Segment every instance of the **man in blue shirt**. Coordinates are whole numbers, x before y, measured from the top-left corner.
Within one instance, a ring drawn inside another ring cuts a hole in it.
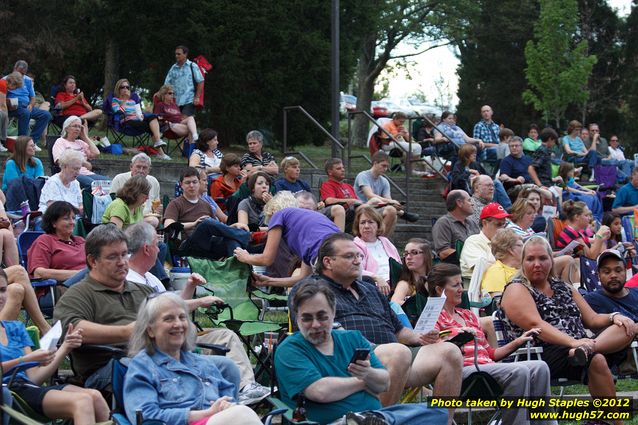
[[[621,187],[617,192],[612,207],[612,212],[623,215],[629,214],[633,213],[634,209],[638,207],[638,167],[635,167],[632,172],[630,182]]]
[[[306,419],[323,423],[330,423],[345,416],[347,424],[410,424],[414,423],[447,424],[448,412],[442,409],[430,409],[420,403],[395,405],[383,408],[379,400],[379,394],[388,390],[390,383],[390,376],[375,354],[369,342],[357,330],[333,331],[336,308],[336,300],[334,292],[319,280],[308,280],[299,285],[292,301],[292,305],[299,331],[285,339],[275,352],[275,367],[277,371],[279,387],[283,401],[290,406],[303,403],[299,398],[305,399]],[[360,358],[353,357],[357,350],[364,350]],[[353,244],[353,255],[359,254]]]
[[[500,126],[492,120],[493,111],[489,105],[483,105],[481,108],[481,112],[482,120],[476,123],[473,129],[473,138],[483,140],[486,156],[481,155],[480,159],[489,159],[496,160],[496,149],[500,142]]]
[[[510,154],[503,159],[500,164],[500,174],[499,179],[507,189],[513,186],[531,182],[531,178],[528,171],[528,167],[532,164],[531,159],[524,154],[520,137],[513,137],[509,144]]]
[[[618,250],[613,249],[609,249],[600,254],[597,260],[598,270],[598,276],[601,283],[601,288],[585,294],[584,297],[594,311],[600,314],[610,314],[610,322],[613,319],[611,315],[615,316],[619,314],[628,317],[634,321],[638,321],[638,288],[629,288],[625,287],[626,279],[626,265],[623,257]]]
[[[9,111],[9,117],[17,117],[18,121],[18,135],[29,136],[29,123],[32,118],[36,121],[30,135],[34,142],[37,144],[52,118],[51,114],[48,111],[37,108],[35,105],[36,98],[32,79],[26,75],[28,70],[28,65],[26,61],[22,60],[18,60],[14,66],[14,72],[16,71],[23,75],[23,86],[18,88],[8,90],[7,99],[17,99],[18,104],[16,109]]]
[[[175,93],[175,99],[183,115],[190,116],[195,115],[195,107],[203,105],[201,101],[203,92],[204,82],[204,78],[201,73],[198,65],[188,60],[188,55],[189,49],[185,46],[181,45],[176,47],[175,52],[176,63],[172,65],[165,79],[164,84],[173,86]]]

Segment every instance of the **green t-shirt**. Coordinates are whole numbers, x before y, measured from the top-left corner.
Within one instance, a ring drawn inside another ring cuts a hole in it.
[[[540,139],[536,141],[532,140],[534,139],[527,137],[523,142],[522,146],[524,151],[534,152],[535,151],[540,147],[542,143]]]
[[[144,219],[143,205],[137,208],[133,211],[131,211],[124,201],[120,198],[116,198],[107,206],[102,219],[103,224],[110,222],[111,217],[116,217],[123,221],[123,229]]]
[[[384,368],[372,350],[370,344],[359,331],[333,331],[334,351],[332,356],[328,356],[321,353],[298,332],[286,338],[275,352],[275,368],[282,400],[289,406],[297,406],[292,397],[302,392],[309,386],[324,377],[351,377],[347,368],[356,348],[371,348],[370,356],[371,366],[375,368]],[[365,391],[359,391],[341,400],[330,403],[318,403],[306,399],[306,405],[307,419],[321,423],[329,423],[352,411],[356,412],[381,409],[380,400]]]

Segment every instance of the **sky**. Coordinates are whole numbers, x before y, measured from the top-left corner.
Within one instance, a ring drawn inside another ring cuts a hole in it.
[[[428,103],[434,104],[436,93],[443,92],[443,99],[450,98],[452,108],[459,103],[456,95],[458,87],[458,76],[456,71],[459,61],[454,52],[453,47],[443,46],[431,50],[413,58],[413,65],[409,66],[410,79],[403,73],[390,77],[389,93],[392,98],[402,98],[409,97],[415,93],[422,92],[426,94]],[[631,10],[631,0],[608,0],[608,4],[617,10],[620,16],[627,16]],[[409,45],[399,46],[399,52],[406,53],[414,51]],[[383,75],[376,81],[380,81]]]

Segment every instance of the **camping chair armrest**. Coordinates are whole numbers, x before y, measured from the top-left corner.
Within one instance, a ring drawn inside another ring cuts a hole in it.
[[[82,344],[81,346],[75,349],[74,348],[74,352],[79,352],[84,354],[99,353],[103,353],[105,352],[111,355],[114,359],[119,359],[127,356],[126,350],[122,348],[110,345],[92,344]]]
[[[280,409],[276,409],[269,412],[261,418],[262,422],[266,425],[271,425],[272,421],[272,418],[275,416],[282,415],[288,411],[288,409],[286,408],[278,408]]]
[[[31,282],[32,287],[37,288],[47,287],[56,286],[58,282],[54,279],[32,279]]]
[[[8,385],[11,385],[15,377],[18,372],[25,371],[29,369],[40,365],[40,362],[22,362],[12,367],[7,370],[5,370],[3,376],[10,376],[10,379]]]
[[[212,351],[214,355],[219,355],[224,356],[231,350],[225,346],[217,344],[203,343],[198,342],[196,345],[197,347],[205,349],[210,350]]]
[[[543,347],[532,346],[528,341],[527,346],[520,347],[508,355],[508,357],[513,357],[514,361],[518,361],[520,357],[524,360],[533,360],[535,356],[535,358],[540,360],[541,355],[543,352]]]

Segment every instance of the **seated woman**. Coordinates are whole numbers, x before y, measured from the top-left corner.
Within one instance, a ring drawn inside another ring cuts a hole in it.
[[[143,207],[150,193],[150,185],[144,175],[138,175],[130,178],[117,193],[116,198],[107,207],[102,218],[102,223],[114,223],[118,228],[123,229],[144,219]],[[157,223],[149,223],[155,227]]]
[[[131,88],[128,79],[121,79],[116,82],[111,105],[112,111],[123,126],[141,130],[150,133],[153,143],[153,147],[158,149],[158,153],[157,158],[163,160],[170,160],[171,158],[163,152],[162,146],[166,146],[166,143],[161,139],[160,126],[156,115],[146,113],[142,113],[140,104],[131,99]]]
[[[283,159],[281,163],[280,168],[283,172],[284,175],[275,181],[274,185],[277,191],[288,190],[294,194],[301,191],[311,192],[309,184],[299,178],[300,174],[300,164],[299,160],[292,156],[288,156]]]
[[[534,220],[531,226],[535,233],[545,232],[547,227],[547,220],[542,216],[543,204],[543,199],[552,200],[552,193],[547,190],[541,189],[534,185],[528,184],[521,187],[516,199],[528,199],[534,207],[536,212]]]
[[[84,160],[83,154],[77,151],[71,150],[66,150],[61,155],[58,161],[61,171],[47,179],[41,191],[40,197],[39,208],[41,212],[45,213],[49,205],[56,201],[61,200],[68,202],[82,214],[83,210],[83,204],[80,183],[76,180],[79,174]]]
[[[594,218],[600,222],[602,220],[603,212],[603,206],[596,192],[596,191],[585,188],[574,181],[575,169],[573,163],[562,162],[559,168],[558,174],[563,180],[565,184],[565,190],[563,193],[563,200],[571,199],[576,201],[580,201],[584,202],[592,213]]]
[[[435,149],[439,155],[447,158],[456,157],[456,150],[465,144],[469,144],[476,145],[479,149],[483,149],[483,143],[480,139],[476,139],[468,136],[460,127],[456,125],[456,115],[449,111],[444,111],[441,116],[441,121],[434,133],[434,141]],[[452,146],[453,142],[457,147]]]
[[[210,196],[217,201],[222,211],[226,212],[226,206],[224,202],[220,202],[217,200],[226,199],[233,195],[246,180],[247,176],[247,172],[243,171],[240,164],[240,158],[236,154],[230,153],[224,156],[220,163],[220,169],[223,175],[213,180],[210,185]]]
[[[633,241],[632,235],[627,235],[623,228],[620,215],[612,212],[606,212],[603,216],[602,225],[609,227],[610,231],[610,237],[605,245],[605,249],[618,249],[622,254],[626,252],[629,257],[636,257],[636,250]]]
[[[191,143],[195,143],[199,137],[195,120],[193,116],[184,116],[175,102],[174,90],[171,85],[163,85],[153,98],[158,100],[154,104],[153,111],[159,118],[161,130],[163,134],[169,130],[176,136],[180,138],[188,135]]]
[[[410,238],[406,245],[403,254],[401,275],[392,295],[391,301],[399,305],[403,305],[406,299],[419,293],[427,294],[427,276],[432,267],[432,252],[430,244],[427,240],[419,238]]]
[[[73,235],[75,225],[77,210],[74,206],[65,201],[55,201],[47,209],[42,220],[42,227],[45,233],[37,238],[28,250],[28,273],[36,278],[53,279],[60,281],[64,281],[75,275],[79,270],[83,270],[86,266],[84,246],[85,242],[83,238]]]
[[[569,200],[562,203],[562,211],[566,218],[566,225],[560,233],[555,242],[557,248],[562,249],[569,245],[571,241],[577,241],[578,245],[573,252],[577,255],[584,255],[588,258],[595,260],[601,252],[605,249],[606,241],[610,238],[611,234],[609,227],[605,226],[600,227],[591,240],[585,232],[589,225],[591,213],[584,202]]]
[[[470,144],[463,144],[459,150],[458,156],[459,156],[452,169],[451,174],[452,189],[460,189],[465,190],[468,194],[472,194],[471,181],[479,175],[489,175],[477,160],[477,150],[475,146]],[[506,209],[510,208],[512,204],[507,194],[501,181],[497,179],[494,182],[494,201],[497,202]]]
[[[59,161],[62,154],[68,150],[73,150],[82,154],[83,160],[79,173],[76,177],[82,188],[91,188],[91,183],[95,180],[109,180],[109,177],[96,174],[92,171],[92,165],[89,161],[96,158],[101,154],[99,150],[92,140],[88,136],[88,129],[77,116],[70,116],[65,120],[62,128],[61,137],[57,139],[52,149],[52,155],[53,161],[59,165]]]
[[[297,202],[294,196],[288,191],[283,191],[276,194],[264,207],[264,218],[268,225],[268,235],[263,253],[252,255],[242,248],[236,248],[233,253],[237,259],[244,263],[260,266],[268,266],[273,264],[278,254],[280,244],[282,240],[286,243],[291,252],[299,257],[302,261],[300,273],[287,278],[276,278],[253,274],[253,284],[260,286],[277,286],[290,287],[313,272],[311,266],[317,258],[319,247],[326,236],[340,231],[338,227],[324,215],[317,212],[297,207]]]
[[[250,231],[265,231],[267,228],[264,223],[263,216],[264,205],[273,198],[270,192],[270,177],[267,173],[259,171],[251,175],[248,181],[248,185],[251,195],[247,198],[242,200],[238,206],[238,223],[243,230]]]
[[[608,365],[620,362],[625,359],[625,349],[633,340],[635,322],[616,313],[608,315],[595,313],[578,291],[572,286],[554,278],[551,274],[553,259],[551,249],[546,239],[534,235],[524,245],[522,251],[522,269],[505,288],[501,302],[501,307],[505,316],[504,325],[509,334],[518,337],[522,335],[528,330],[540,328],[538,336],[540,344],[543,348],[542,358],[549,366],[552,378],[565,378],[579,380],[586,380],[592,397],[615,397],[616,392],[613,378]],[[586,327],[596,332],[595,339],[587,338]]]
[[[520,267],[521,259],[521,251],[523,246],[523,242],[520,235],[516,234],[511,228],[498,229],[491,241],[491,249],[496,261],[488,267],[483,276],[481,283],[481,293],[488,292],[492,297],[502,293],[505,286],[518,271]]]
[[[215,130],[206,128],[202,131],[196,143],[196,147],[191,154],[189,158],[189,166],[199,169],[205,170],[208,176],[210,181],[219,177],[222,175],[221,164],[224,155],[222,153],[218,148],[218,136]]]
[[[89,425],[108,420],[110,414],[109,407],[99,391],[70,385],[51,385],[44,387],[40,386],[53,375],[69,353],[82,344],[82,329],[75,329],[70,324],[60,348],[49,351],[43,348],[34,351],[30,350],[33,343],[22,323],[18,321],[7,321],[3,320],[0,324],[0,353],[2,357],[2,367],[4,371],[24,362],[38,362],[40,365],[16,374],[10,389],[18,395],[32,408],[39,414],[52,419],[64,418],[73,419],[73,424],[84,425]],[[4,308],[7,298],[7,275],[0,269],[0,308]]]
[[[7,215],[4,207],[4,203],[0,201],[0,261],[7,267],[19,264],[19,257],[16,239],[13,232],[13,227],[10,220]]]
[[[35,156],[35,144],[29,136],[18,136],[16,140],[13,153],[6,162],[4,173],[2,180],[2,190],[6,191],[10,182],[15,179],[24,176],[34,179],[44,175],[44,170],[41,160]]]
[[[551,397],[550,380],[550,370],[545,362],[538,360],[496,363],[506,357],[535,336],[543,336],[540,329],[534,326],[503,347],[494,348],[489,345],[485,333],[480,324],[478,318],[471,310],[457,307],[462,302],[463,287],[460,268],[453,264],[441,263],[433,267],[427,278],[430,296],[439,297],[445,295],[446,301],[435,326],[436,331],[452,331],[445,339],[450,339],[463,332],[468,332],[475,336],[477,344],[467,343],[461,347],[465,361],[461,376],[465,379],[477,371],[474,365],[475,354],[481,371],[487,373],[501,385],[504,396],[528,398],[533,397]],[[504,409],[500,417],[502,423],[513,424],[529,424],[527,409]]]
[[[77,83],[75,77],[71,75],[66,75],[62,81],[63,89],[58,92],[55,97],[55,104],[54,108],[60,111],[59,115],[62,119],[73,115],[77,116],[82,120],[94,122],[98,120],[102,115],[102,110],[97,108],[93,108],[86,99],[83,92],[77,89]]]
[[[383,295],[388,296],[391,290],[390,285],[390,270],[389,259],[392,258],[400,263],[400,257],[397,249],[388,238],[381,236],[384,232],[383,218],[372,206],[363,205],[356,210],[353,227],[354,242],[364,256],[361,262],[362,275],[372,278],[378,289]]]
[[[189,311],[183,299],[171,292],[164,292],[145,301],[140,308],[129,343],[129,356],[133,358],[129,365],[124,384],[123,396],[126,401],[126,413],[130,421],[135,422],[138,409],[144,418],[160,420],[172,425],[215,425],[236,424],[257,425],[262,423],[255,412],[248,407],[236,403],[239,380],[239,370],[234,370],[233,376],[223,374],[217,366],[213,357],[191,353],[195,346],[195,327],[189,318]]]

